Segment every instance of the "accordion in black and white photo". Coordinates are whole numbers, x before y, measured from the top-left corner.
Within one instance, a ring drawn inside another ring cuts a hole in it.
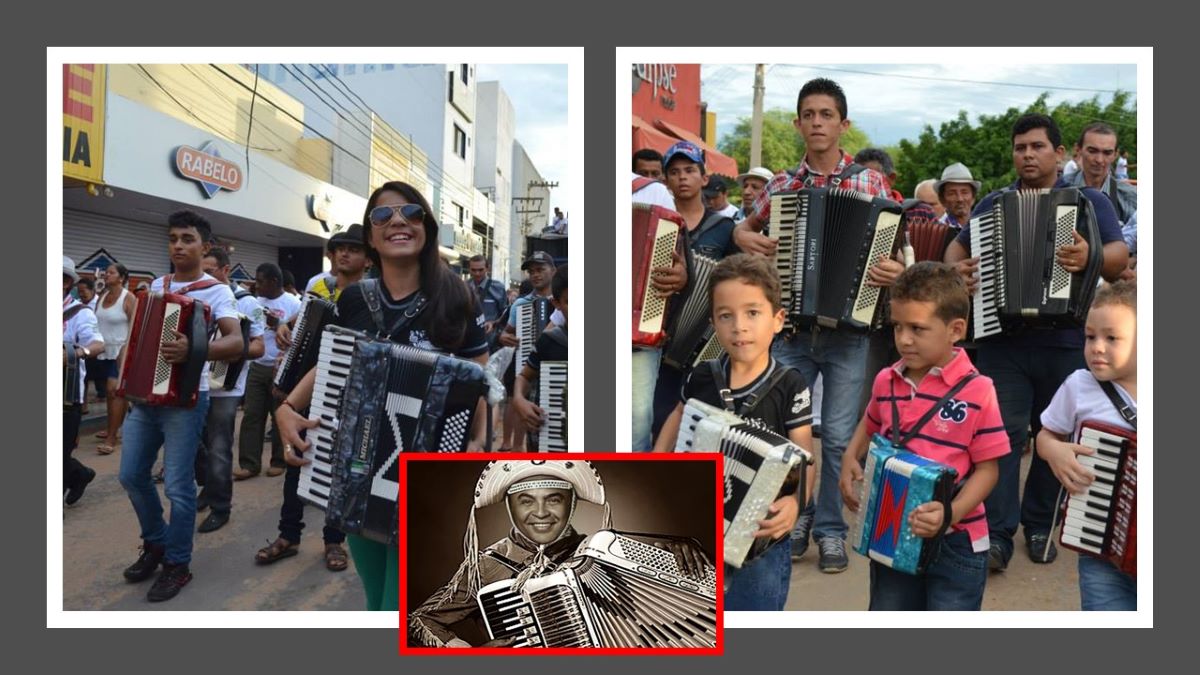
[[[980,339],[1001,333],[1006,326],[1065,327],[1083,325],[1094,294],[1103,260],[1103,247],[1095,215],[1090,202],[1078,188],[1007,191],[996,196],[990,210],[971,219],[970,227],[971,255],[979,258],[979,282],[973,296],[970,339]],[[1083,273],[1071,274],[1057,262],[1056,253],[1060,247],[1072,244],[1075,231],[1088,243],[1088,261]]]
[[[771,194],[771,236],[779,238],[775,261],[782,288],[782,302],[788,316],[786,327],[820,325],[826,327],[844,327],[867,330],[879,321],[881,288],[868,285],[868,270],[883,256],[891,256],[898,246],[902,208],[898,203],[855,191],[837,188],[808,188],[796,191]]]
[[[682,571],[669,547],[655,547],[655,542],[668,542],[673,538],[601,530],[584,541],[571,559],[549,574],[529,579],[518,592],[510,579],[483,586],[477,598],[491,639],[506,637],[515,638],[514,647],[714,647],[717,627],[715,568],[708,566],[702,579],[694,579]]]
[[[754,539],[759,521],[765,518],[771,503],[784,495],[804,494],[805,469],[812,461],[811,454],[778,434],[759,428],[734,413],[690,398],[685,405],[675,449],[679,452],[721,452],[724,456],[724,563],[738,568],[770,547],[772,542]]]
[[[292,336],[292,342],[277,370],[273,382],[274,387],[283,395],[290,393],[295,386],[316,364],[321,345],[323,328],[332,324],[336,316],[336,305],[329,300],[310,294],[305,296]],[[269,335],[264,339],[275,339]]]

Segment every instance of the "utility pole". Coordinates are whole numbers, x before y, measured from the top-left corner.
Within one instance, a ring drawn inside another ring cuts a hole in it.
[[[762,123],[764,84],[764,64],[755,64],[755,77],[753,93],[753,102],[750,159],[750,168],[762,165]]]

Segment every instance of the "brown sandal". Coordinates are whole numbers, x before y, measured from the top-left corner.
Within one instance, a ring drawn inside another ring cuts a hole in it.
[[[255,556],[256,563],[263,565],[273,563],[284,558],[290,557],[298,554],[298,545],[281,538],[278,538],[266,547],[258,550]]]
[[[331,571],[343,571],[347,569],[349,564],[347,552],[340,544],[330,543],[326,543],[324,555],[327,569]]]

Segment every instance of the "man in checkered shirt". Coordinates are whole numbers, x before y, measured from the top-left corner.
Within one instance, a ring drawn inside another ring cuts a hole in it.
[[[865,365],[868,354],[868,334],[844,329],[815,328],[776,339],[772,353],[780,363],[798,369],[807,383],[816,381],[818,373],[824,374],[821,472],[815,504],[810,503],[799,518],[792,539],[794,561],[806,551],[810,532],[819,545],[819,568],[826,573],[844,572],[848,564],[844,542],[848,528],[842,517],[838,483],[842,456],[857,424],[862,390],[866,383]],[[742,251],[774,257],[776,241],[762,232],[769,224],[770,194],[812,187],[838,187],[889,199],[889,188],[881,173],[854,163],[852,156],[840,148],[839,139],[850,128],[845,94],[837,83],[820,77],[806,83],[798,94],[796,127],[805,142],[806,156],[795,170],[776,174],[748,211],[747,217],[735,226],[734,241]],[[890,286],[905,268],[900,262],[882,256],[868,271],[871,286]]]

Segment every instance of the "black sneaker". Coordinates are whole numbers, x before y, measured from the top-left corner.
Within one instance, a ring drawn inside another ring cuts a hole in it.
[[[147,594],[147,599],[151,602],[158,602],[168,600],[178,594],[181,589],[191,581],[192,577],[187,564],[163,564],[163,570]]]
[[[798,518],[796,526],[791,535],[791,560],[796,561],[800,559],[807,550],[809,545],[810,535],[814,520],[814,515],[810,514],[806,515],[802,513]]]
[[[228,512],[218,512],[214,510],[208,516],[198,527],[198,532],[203,533],[211,532],[221,528],[228,522],[230,515]]]
[[[83,495],[87,485],[94,480],[96,473],[93,469],[85,468],[86,473],[83,474],[81,478],[77,480],[75,485],[71,486],[67,492],[65,498],[65,504],[68,506],[74,505]]]
[[[818,540],[819,552],[819,560],[818,565],[821,572],[828,573],[839,573],[845,571],[848,566],[848,558],[846,552],[844,540],[838,537],[825,537]]]
[[[1027,539],[1027,546],[1030,559],[1035,563],[1053,563],[1057,556],[1057,548],[1051,540],[1048,533],[1037,533],[1030,535]]]
[[[988,567],[990,571],[1000,572],[1005,570],[1007,566],[1007,561],[1005,558],[1000,545],[996,543],[991,543],[988,554]]]
[[[165,545],[145,542],[141,548],[141,553],[137,561],[125,569],[123,575],[130,582],[141,582],[153,575],[165,555]]]

